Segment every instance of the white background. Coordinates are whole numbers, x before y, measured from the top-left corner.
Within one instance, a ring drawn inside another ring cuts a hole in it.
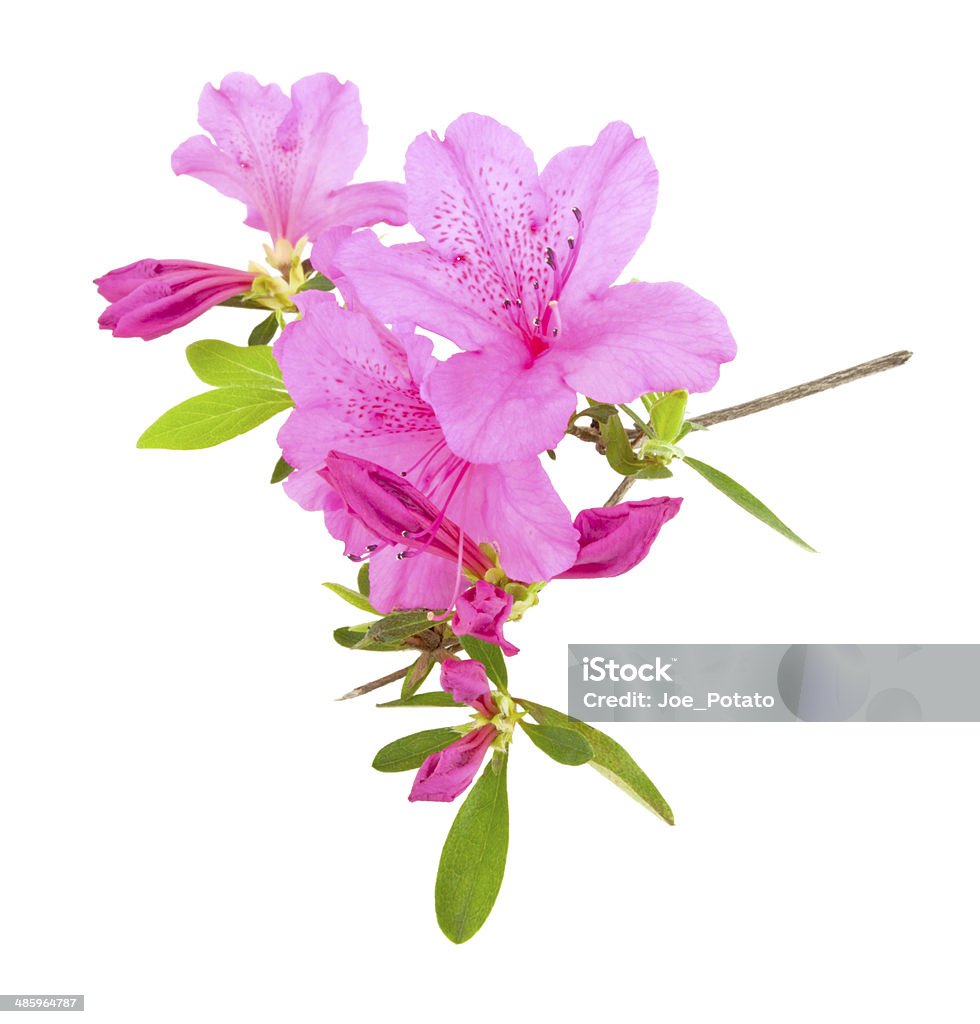
[[[215,450],[195,453],[136,451],[135,437],[161,411],[200,389],[181,355],[200,336],[243,341],[254,315],[227,309],[149,345],[99,332],[93,276],[140,257],[185,257],[238,265],[262,253],[239,204],[169,170],[171,149],[194,133],[200,87],[240,68],[281,84],[322,69],[358,82],[373,144],[359,178],[397,177],[410,139],[469,110],[490,113],[521,132],[542,161],[621,117],[648,138],[661,172],[660,210],[629,276],[686,282],[722,306],[741,351],[697,412],[731,404],[903,347],[916,351],[907,367],[689,439],[688,450],[746,483],[822,553],[807,556],[735,508],[691,473],[643,487],[686,497],[648,561],[626,579],[549,586],[541,606],[511,632],[524,651],[512,665],[515,691],[562,706],[566,642],[971,642],[976,636],[977,237],[976,40],[967,4],[625,4],[592,4],[59,4],[8,11],[4,81],[6,136],[3,425],[5,634],[0,712],[0,992],[85,992],[92,1022],[562,1019],[569,1021],[963,1021],[976,1019],[976,725],[623,725],[613,728],[673,803],[679,824],[671,831],[587,769],[561,768],[519,742],[511,764],[511,858],[496,911],[475,941],[457,949],[439,934],[431,905],[436,859],[456,807],[407,803],[408,776],[372,772],[374,750],[397,735],[446,722],[446,712],[376,711],[370,701],[334,703],[353,684],[398,666],[388,656],[341,653],[329,633],[353,615],[319,583],[353,575],[318,521],[265,482],[277,455],[274,424]],[[600,503],[616,480],[582,445],[560,453],[559,479],[571,506]]]

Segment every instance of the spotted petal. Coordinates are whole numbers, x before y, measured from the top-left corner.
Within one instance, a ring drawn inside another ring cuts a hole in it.
[[[658,173],[645,140],[635,138],[629,126],[621,122],[613,122],[602,131],[593,145],[569,148],[556,155],[542,171],[541,181],[549,200],[548,243],[563,260],[571,258],[567,239],[572,238],[576,249],[574,270],[563,293],[567,301],[599,295],[616,281],[647,235],[656,205],[658,190]]]

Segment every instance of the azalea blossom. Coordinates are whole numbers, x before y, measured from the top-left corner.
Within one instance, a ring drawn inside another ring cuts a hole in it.
[[[561,151],[539,174],[532,154],[517,134],[489,117],[466,113],[450,125],[443,140],[434,134],[418,136],[407,152],[406,173],[409,219],[425,241],[384,247],[371,232],[357,232],[342,244],[313,255],[326,273],[346,276],[362,301],[386,322],[408,321],[446,337],[463,349],[431,372],[425,394],[443,425],[448,445],[459,456],[477,462],[528,457],[555,446],[562,437],[579,392],[601,402],[625,403],[648,391],[705,391],[717,381],[720,364],[733,358],[736,348],[723,315],[714,304],[679,283],[613,285],[648,232],[657,199],[658,174],[646,144],[621,122],[608,125],[593,144]]]
[[[287,492],[305,508],[323,511],[327,527],[355,559],[371,554],[371,595],[375,608],[384,612],[399,608],[451,608],[459,595],[465,567],[472,582],[492,571],[502,579],[529,582],[550,578],[571,566],[577,556],[579,534],[537,457],[476,466],[456,456],[448,447],[443,427],[421,393],[435,365],[429,340],[407,332],[390,332],[366,313],[342,309],[330,294],[306,292],[296,298],[303,315],[287,327],[273,349],[295,406],[278,436],[286,461],[297,470],[285,481]],[[417,492],[425,503],[424,514],[416,509],[394,532],[376,518],[367,491],[377,503],[411,501],[404,494]],[[408,552],[401,530],[425,536],[424,553],[444,557],[397,557]],[[331,473],[324,473],[331,452],[358,457],[356,461],[335,461]],[[491,547],[500,567],[479,548],[477,540]],[[385,496],[393,476],[397,497]],[[347,492],[359,487],[357,500]]]
[[[193,175],[247,206],[246,225],[268,232],[274,244],[285,239],[292,247],[332,226],[362,227],[382,222],[397,225],[406,223],[404,185],[392,182],[349,183],[367,150],[367,129],[362,120],[357,87],[324,72],[300,79],[293,85],[288,98],[276,84],[262,85],[250,75],[237,73],[226,75],[218,89],[206,84],[199,101],[199,124],[212,136],[197,135],[177,147],[171,160],[174,173]]]
[[[245,271],[192,261],[144,259],[113,271],[96,280],[101,295],[112,303],[99,318],[100,326],[122,337],[156,338],[190,322],[208,309],[236,296],[244,296],[271,310],[296,311],[291,298],[308,277],[301,263],[308,238],[328,229],[346,225],[353,229],[378,223],[405,224],[406,218],[404,185],[392,182],[348,183],[365,154],[367,142],[356,86],[321,73],[296,82],[289,98],[275,85],[263,86],[246,73],[226,75],[218,89],[206,85],[199,105],[199,122],[213,137],[199,135],[187,140],[172,154],[173,171],[195,176],[248,206],[246,224],[267,231],[272,243],[264,247],[268,265],[252,261]]]
[[[503,720],[497,703],[491,694],[484,666],[479,661],[447,659],[441,664],[440,683],[443,690],[452,694],[456,701],[469,704],[476,712],[474,726],[446,748],[428,756],[417,772],[409,797],[410,801],[452,801],[470,785],[478,772],[487,752],[499,737],[509,738],[513,725]]]

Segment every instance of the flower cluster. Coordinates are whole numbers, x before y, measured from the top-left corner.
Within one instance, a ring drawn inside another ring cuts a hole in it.
[[[380,617],[374,624],[337,631],[347,646],[377,650],[410,649],[418,656],[400,698],[471,707],[472,725],[408,737],[375,766],[417,767],[412,801],[451,801],[471,785],[488,751],[495,752],[489,771],[474,788],[498,786],[516,725],[563,764],[592,762],[613,776],[623,761],[605,763],[593,729],[508,694],[505,657],[519,653],[504,631],[534,605],[548,581],[617,576],[637,566],[682,502],[663,496],[570,512],[543,465],[582,414],[591,422],[588,436],[624,476],[664,477],[690,424],[683,422],[687,393],[709,390],[736,349],[724,317],[713,303],[679,283],[616,283],[649,231],[658,195],[658,173],[645,141],[619,121],[605,127],[593,143],[562,150],[541,169],[519,135],[486,115],[464,114],[439,134],[420,134],[406,151],[405,182],[350,183],[368,144],[356,88],[324,73],[301,79],[287,95],[244,74],[232,74],[200,96],[199,122],[205,131],[177,147],[171,165],[247,205],[246,224],[268,234],[264,260],[237,269],[189,260],[139,259],[96,280],[108,304],[98,323],[117,336],[153,339],[185,325],[219,303],[266,311],[246,347],[203,341],[187,350],[194,372],[218,389],[183,403],[144,434],[143,446],[203,447],[226,439],[289,407],[277,438],[283,455],[275,476],[300,506],[318,512],[351,561],[368,563],[357,592],[334,588]],[[385,244],[370,227],[382,223],[413,228],[417,240]],[[641,800],[670,821],[669,809],[649,781]],[[439,664],[441,690],[415,696],[433,665]],[[642,427],[639,436],[628,436],[619,418],[621,410]],[[642,401],[646,420],[628,407]]]

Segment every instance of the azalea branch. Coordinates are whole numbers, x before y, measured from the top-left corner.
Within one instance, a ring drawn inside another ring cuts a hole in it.
[[[404,678],[413,667],[413,663],[401,669],[367,683],[361,685],[348,692],[336,699],[340,701],[349,699],[363,695],[399,679]]]
[[[790,388],[741,404],[693,418],[689,421],[698,426],[705,427],[753,414],[779,405],[788,403],[904,364],[913,355],[911,351],[903,350],[892,353]]]
[[[392,682],[405,678],[419,662],[414,662],[403,668],[359,686],[335,699],[341,701],[357,697],[373,691]],[[421,659],[427,657],[433,662],[441,663],[446,658],[462,650],[462,645],[454,638],[447,643],[439,642],[430,648],[423,640]],[[409,638],[408,642],[417,638]]]
[[[706,427],[750,415],[818,393],[904,364],[912,355],[911,351],[901,350],[756,399],[693,418],[687,421],[699,427]],[[605,503],[606,507],[619,504],[635,482],[636,476],[626,476],[620,483]],[[572,427],[568,433],[592,443],[601,443],[601,435],[597,429]],[[628,432],[629,440],[634,443],[645,435],[639,428]]]

